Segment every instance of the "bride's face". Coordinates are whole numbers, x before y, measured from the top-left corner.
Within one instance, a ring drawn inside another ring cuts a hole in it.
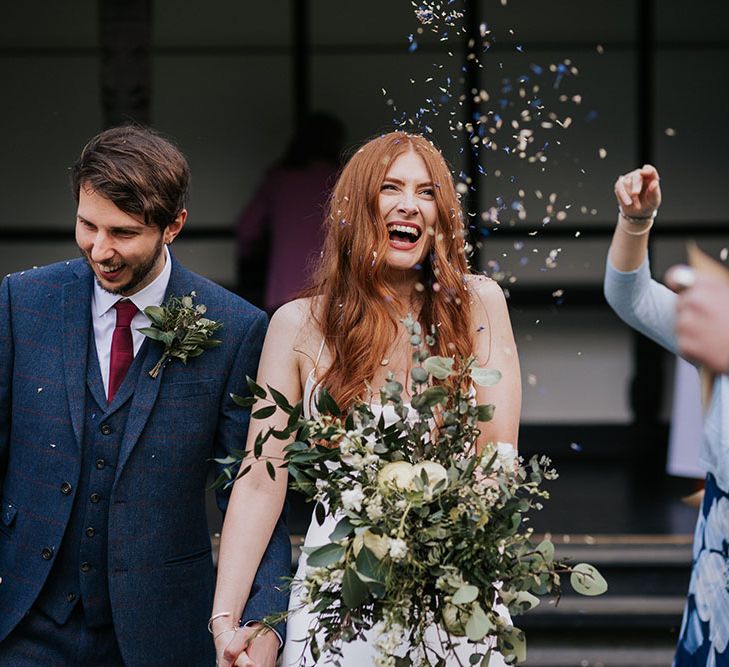
[[[423,159],[412,150],[397,157],[390,166],[380,189],[379,198],[379,210],[388,230],[389,244],[386,261],[390,268],[401,270],[410,269],[423,262],[429,250],[438,215],[433,184]]]

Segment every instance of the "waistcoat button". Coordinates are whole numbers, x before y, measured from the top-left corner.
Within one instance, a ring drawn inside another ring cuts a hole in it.
[[[102,458],[98,459],[97,459],[95,464],[97,469],[101,470],[102,469],[106,466],[106,461]]]
[[[66,601],[70,603],[74,602],[76,599],[76,594],[72,592],[70,592],[66,594]]]
[[[51,560],[53,556],[53,551],[52,549],[48,547],[44,547],[41,551],[41,557],[45,560]]]
[[[92,527],[87,527],[85,531],[86,535],[91,538],[92,537],[95,535],[95,529]]]
[[[95,492],[90,495],[90,501],[93,503],[98,503],[101,499],[101,495]]]
[[[70,494],[72,490],[72,486],[69,482],[65,481],[61,484],[60,489],[62,494],[64,495],[68,495]]]
[[[112,427],[108,424],[103,424],[100,429],[102,434],[104,435],[108,435],[112,433]]]
[[[90,571],[91,567],[90,563],[86,562],[82,562],[80,566],[81,571],[85,573]]]

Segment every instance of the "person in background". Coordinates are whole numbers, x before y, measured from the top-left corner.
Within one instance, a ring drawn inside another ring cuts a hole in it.
[[[239,291],[255,301],[252,287],[261,281],[257,274],[261,267],[260,249],[267,247],[264,264],[265,283],[264,287],[263,306],[269,314],[296,296],[305,285],[308,265],[320,252],[322,241],[322,224],[329,194],[337,175],[344,137],[344,127],[335,117],[322,113],[312,113],[304,119],[281,159],[267,170],[262,182],[249,203],[235,221],[237,237],[239,276]]]
[[[651,278],[647,251],[649,234],[662,199],[658,171],[650,164],[618,177],[614,187],[619,209],[619,216],[609,252],[604,285],[606,300],[619,316],[632,327],[674,353],[683,353],[719,372],[714,381],[711,401],[706,410],[700,453],[700,463],[707,472],[704,498],[696,527],[690,585],[673,666],[678,667],[716,667],[729,665],[729,562],[727,555],[729,536],[729,378],[726,374],[728,358],[721,344],[727,333],[726,318],[716,311],[727,303],[729,295],[711,305],[710,300],[720,292],[712,281],[696,278],[694,286],[679,295]],[[713,334],[710,327],[723,320],[723,330]]]
[[[676,300],[676,335],[679,348],[683,355],[716,373],[723,374],[729,372],[729,284],[726,280],[697,271],[685,266],[675,266],[666,273],[666,284],[679,294]]]

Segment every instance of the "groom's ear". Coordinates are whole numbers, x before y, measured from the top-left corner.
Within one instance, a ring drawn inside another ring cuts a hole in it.
[[[187,216],[187,209],[182,209],[173,222],[165,228],[163,236],[164,243],[168,245],[172,243],[184,226]]]

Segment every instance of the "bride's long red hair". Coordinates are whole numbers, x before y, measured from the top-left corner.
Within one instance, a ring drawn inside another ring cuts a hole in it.
[[[471,310],[465,277],[468,272],[464,234],[464,216],[449,168],[439,150],[422,136],[399,132],[392,132],[369,141],[356,152],[344,168],[333,190],[324,224],[325,238],[322,252],[313,272],[307,295],[313,297],[311,315],[318,324],[334,360],[319,380],[344,410],[363,397],[367,386],[402,326],[399,319],[405,307],[386,281],[386,257],[389,239],[385,223],[379,211],[379,192],[389,168],[398,156],[412,150],[423,159],[433,184],[438,214],[429,254],[424,261],[420,281],[424,288],[420,293],[422,304],[419,319],[425,333],[435,324],[437,332],[434,354],[467,357],[472,353]]]

